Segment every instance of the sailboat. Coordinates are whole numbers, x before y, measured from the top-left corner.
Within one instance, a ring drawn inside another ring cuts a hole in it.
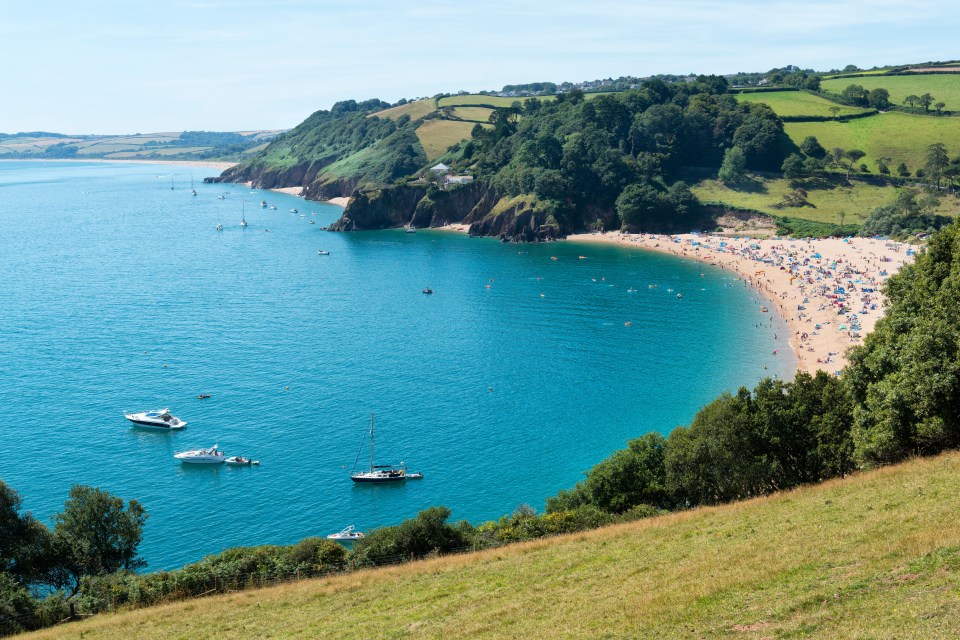
[[[242,217],[240,225],[242,227],[246,227],[249,225],[248,224],[245,219],[245,200],[242,200]]]
[[[374,415],[371,413],[371,418],[369,435],[370,449],[370,461],[369,470],[351,473],[351,480],[360,483],[380,483],[402,481],[408,479],[419,479],[423,477],[422,473],[416,472],[408,472],[405,466],[394,467],[393,465],[374,465]],[[357,459],[359,459],[360,451],[358,451]],[[354,467],[356,469],[356,460]]]
[[[197,196],[198,194],[194,187],[194,183],[192,173],[191,175],[191,195],[193,196]]]

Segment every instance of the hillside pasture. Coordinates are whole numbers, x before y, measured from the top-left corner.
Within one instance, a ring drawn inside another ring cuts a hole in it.
[[[443,155],[449,147],[469,138],[472,130],[476,123],[470,122],[437,119],[426,121],[416,129],[416,134],[428,157],[431,161]]]
[[[892,203],[900,189],[893,186],[880,187],[853,180],[848,184],[839,176],[835,176],[833,188],[813,188],[805,185],[807,200],[812,206],[779,208],[775,205],[783,200],[784,195],[793,191],[790,180],[756,178],[745,188],[731,188],[716,179],[702,180],[693,186],[692,190],[702,202],[722,203],[732,207],[754,210],[772,215],[840,225],[842,216],[844,224],[860,224],[876,207]],[[960,203],[955,197],[943,198],[940,212],[946,215],[957,215]]]
[[[861,162],[866,163],[875,173],[877,157],[888,157],[892,159],[891,170],[904,161],[912,172],[923,165],[925,153],[929,145],[938,142],[945,144],[951,156],[960,154],[960,119],[907,114],[900,112],[887,112],[875,116],[842,122],[793,122],[784,124],[785,132],[799,146],[807,136],[815,136],[824,148],[862,149],[867,155]]]
[[[834,115],[830,109],[835,106],[839,109],[837,116],[850,115],[864,113],[867,109],[839,105],[823,98],[803,91],[777,91],[775,92],[751,92],[736,94],[736,99],[741,102],[763,103],[769,105],[777,115],[782,117],[803,116],[824,116],[829,117]]]
[[[455,107],[452,112],[453,116],[459,119],[485,123],[488,122],[490,114],[492,114],[494,110],[490,108],[482,107]]]
[[[490,96],[478,94],[466,94],[441,98],[438,102],[438,106],[442,107],[451,106],[484,106],[492,108],[510,107],[514,102],[522,103],[532,98],[530,97],[510,97]],[[585,99],[592,99],[600,95],[612,95],[617,92],[597,92],[584,94]],[[557,97],[549,94],[548,96],[534,96],[542,102],[548,102],[553,100]]]
[[[426,116],[436,111],[436,102],[431,98],[427,98],[421,100],[394,107],[371,114],[367,117],[377,117],[389,119],[396,119],[404,115],[408,115],[412,120],[416,120]]]
[[[951,453],[726,506],[702,508],[626,524],[469,554],[132,611],[103,615],[37,632],[24,638],[80,638],[98,640],[239,637],[342,638],[653,638],[817,638],[955,638],[960,622],[960,533],[955,520],[960,507],[960,454]]]
[[[825,90],[840,94],[848,85],[857,84],[868,90],[883,88],[889,92],[891,102],[900,106],[908,95],[920,96],[925,93],[930,93],[936,102],[944,102],[947,110],[960,110],[960,73],[957,74],[935,74],[846,78],[838,78],[822,81],[821,86]],[[954,121],[953,126],[960,128],[960,121]]]

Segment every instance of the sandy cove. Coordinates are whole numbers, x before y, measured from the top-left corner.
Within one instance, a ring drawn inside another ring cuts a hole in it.
[[[879,288],[911,258],[914,248],[905,244],[868,238],[798,240],[786,238],[761,239],[737,238],[692,234],[667,235],[610,232],[601,234],[574,234],[567,241],[611,244],[661,252],[705,262],[737,273],[745,283],[767,299],[772,310],[784,317],[791,331],[789,343],[795,355],[798,370],[811,373],[821,370],[834,374],[847,365],[846,350],[861,343],[884,313],[886,302]]]
[[[303,190],[303,186],[296,186],[292,187],[279,187],[265,190],[269,191],[278,192],[299,197],[301,196]],[[326,200],[319,201],[344,208],[346,207],[350,199],[349,197],[336,197]],[[252,181],[247,181],[249,182],[243,183],[246,187],[253,189]]]

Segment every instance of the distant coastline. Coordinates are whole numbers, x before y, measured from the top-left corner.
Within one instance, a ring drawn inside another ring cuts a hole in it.
[[[0,162],[19,162],[44,163],[71,163],[84,162],[107,163],[115,164],[120,163],[169,165],[178,165],[225,170],[239,163],[234,162],[193,160],[134,159],[119,158],[115,159],[99,158],[78,158],[58,158],[54,159],[38,158],[8,158],[0,159]]]

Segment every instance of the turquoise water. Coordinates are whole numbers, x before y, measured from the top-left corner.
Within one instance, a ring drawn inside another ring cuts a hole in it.
[[[541,510],[546,497],[573,485],[587,469],[635,436],[653,430],[667,433],[719,393],[792,369],[783,352],[785,329],[778,319],[757,312],[756,296],[720,270],[670,257],[619,248],[567,243],[512,245],[440,231],[329,233],[319,229],[339,217],[340,208],[273,193],[254,193],[237,185],[202,185],[199,180],[214,171],[177,166],[86,163],[0,163],[0,403],[5,415],[0,444],[0,477],[22,493],[26,507],[44,520],[60,509],[72,483],[85,483],[143,502],[150,516],[141,550],[151,569],[171,568],[232,545],[292,542],[354,524],[361,529],[393,524],[431,505],[449,505],[456,519],[491,520],[526,502]],[[378,460],[406,462],[426,477],[397,486],[356,486],[348,478],[372,412],[377,414]],[[263,460],[259,468],[189,468],[172,460],[173,451],[217,443],[225,450]],[[167,407],[190,425],[179,433],[154,433],[131,428],[122,412]],[[259,208],[261,198],[279,206],[277,212]],[[239,227],[243,199],[249,228]],[[188,195],[191,172],[200,195]]]

